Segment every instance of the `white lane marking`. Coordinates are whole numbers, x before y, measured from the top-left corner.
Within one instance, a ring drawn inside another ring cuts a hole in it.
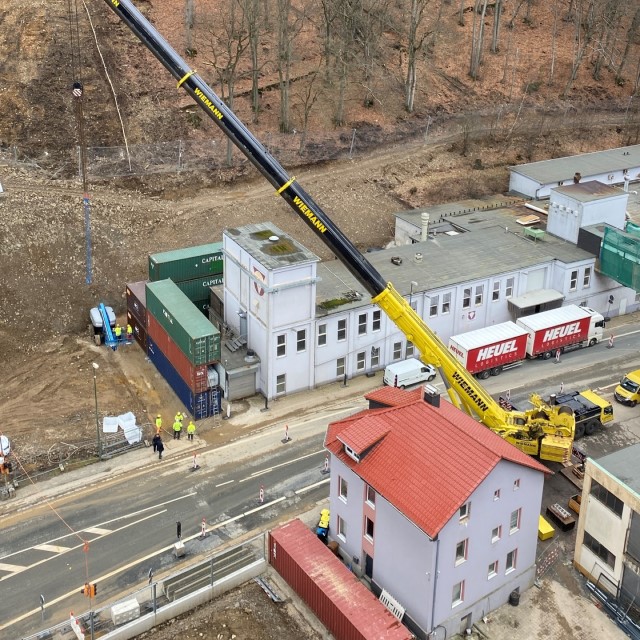
[[[215,485],[215,488],[218,488],[234,482],[234,480],[231,480]]]
[[[251,510],[247,511],[243,513],[243,516],[247,516],[254,513],[264,509],[280,502],[286,499],[286,496],[283,496],[269,503],[267,503],[263,504]]]
[[[89,527],[91,528],[86,528],[81,530],[80,532],[83,533],[87,533],[94,534],[99,536],[103,536],[108,534],[111,533],[111,530],[98,527]]]
[[[323,449],[285,462],[280,464],[274,465],[265,469],[252,473],[249,477],[241,479],[237,482],[241,483],[250,480],[254,479],[254,478],[269,472],[275,469],[290,465],[291,464],[317,455],[326,453],[327,452]]]
[[[324,484],[330,482],[330,478],[327,478],[302,488],[295,491],[295,494],[299,495],[300,494],[304,493]]]
[[[1,563],[0,564],[0,571],[4,571],[11,572],[14,574],[22,571],[26,569],[28,567],[16,565]]]
[[[60,546],[58,545],[45,544],[42,544],[31,547],[36,550],[54,553],[62,553],[69,550],[69,547]]]

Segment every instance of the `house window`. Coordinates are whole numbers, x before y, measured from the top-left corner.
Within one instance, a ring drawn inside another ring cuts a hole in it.
[[[342,341],[346,340],[346,331],[347,323],[346,319],[340,319],[342,320],[338,320],[337,333],[337,341]]]
[[[318,346],[322,346],[326,345],[327,341],[327,324],[319,324],[318,327],[318,331],[317,342]]]
[[[337,523],[337,527],[338,537],[344,542],[346,542],[346,537],[347,529],[345,520],[342,517],[338,516]]]
[[[286,354],[286,334],[277,335],[277,348],[276,353],[277,357],[284,357]]]
[[[367,517],[365,517],[365,537],[371,541],[373,541],[374,535],[374,521]]]
[[[379,357],[380,349],[376,347],[372,347],[371,352],[371,367],[373,368],[378,366],[379,364]]]
[[[438,313],[439,297],[440,296],[436,295],[430,298],[430,306],[429,313],[430,317],[435,317]]]
[[[348,484],[344,478],[343,477],[339,477],[339,497],[346,503],[347,499]]]
[[[337,359],[336,364],[336,376],[339,377],[343,377],[345,374],[345,357],[342,357]]]
[[[520,526],[521,513],[521,509],[517,509],[512,512],[510,518],[510,534],[511,534],[519,530]]]
[[[497,575],[498,571],[498,562],[497,560],[493,562],[488,566],[488,579],[491,579]]]
[[[500,290],[501,282],[496,280],[493,284],[492,299],[492,301],[498,301],[500,297]]]
[[[467,559],[468,539],[465,539],[457,544],[456,548],[455,567],[462,563]]]
[[[367,315],[366,313],[364,314],[360,314],[358,317],[358,335],[365,335],[367,332]]]
[[[464,596],[464,581],[461,581],[453,587],[452,600],[452,608],[457,606],[463,602]]]
[[[410,358],[414,355],[415,349],[413,343],[412,343],[408,341],[405,350],[406,358]]]
[[[443,293],[442,310],[442,314],[446,314],[450,313],[451,295],[451,293],[445,293],[444,295]]]
[[[506,562],[506,566],[505,573],[507,574],[516,569],[516,565],[517,559],[517,549],[514,549],[507,554]]]
[[[366,363],[366,352],[359,352],[356,356],[357,360],[356,361],[356,369],[357,371],[361,371],[365,369]]]
[[[286,374],[281,374],[277,376],[276,381],[276,393],[278,394],[285,393],[286,389]]]
[[[590,494],[592,495],[614,513],[621,518],[624,506],[623,501],[616,497],[616,496],[594,480],[592,479],[591,483]]]
[[[480,307],[483,303],[483,285],[479,285],[475,287],[475,305]]]
[[[491,538],[491,542],[494,543],[500,540],[501,536],[501,532],[502,526],[497,526],[499,527],[495,527],[492,531]]]
[[[469,517],[470,513],[470,504],[469,502],[462,505],[459,510],[459,518],[461,521]]]
[[[410,306],[412,309],[412,310],[417,312],[417,307],[418,303],[417,300],[413,300],[413,298],[410,302]]]
[[[372,320],[372,331],[379,331],[381,328],[381,311],[379,310],[375,310],[373,311]]]
[[[374,507],[375,505],[375,491],[371,486],[367,486],[366,493],[366,501],[368,505]]]
[[[463,291],[463,300],[462,305],[463,309],[469,308],[471,305],[471,295],[472,291],[471,288],[464,288]]]
[[[507,278],[506,282],[505,293],[505,297],[510,298],[513,294],[514,283],[514,279],[512,276],[511,278]]]
[[[515,479],[513,485],[513,490],[516,491],[520,488],[520,479]]]
[[[570,284],[569,291],[577,291],[578,272],[579,271],[575,270],[571,272],[570,280]]]
[[[496,501],[500,499],[500,489],[498,489],[494,491],[494,493],[493,500]]]
[[[393,360],[399,360],[402,356],[402,342],[395,342],[393,345],[393,357],[392,355]]]
[[[583,545],[590,549],[594,554],[605,562],[611,569],[615,568],[615,556],[605,547],[586,531],[584,533]]]
[[[591,267],[586,267],[584,272],[583,281],[583,288],[589,288],[590,284],[591,274]]]
[[[306,329],[296,331],[296,339],[297,351],[298,353],[306,351]]]

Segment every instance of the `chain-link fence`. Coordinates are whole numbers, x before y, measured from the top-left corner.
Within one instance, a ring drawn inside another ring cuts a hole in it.
[[[71,613],[67,621],[25,637],[21,640],[41,640],[45,638],[64,640],[76,640],[80,637],[92,640],[99,637],[107,640],[116,629],[118,640],[132,638],[155,626],[210,600],[242,584],[264,572],[266,565],[266,532],[242,543],[217,552],[209,558],[157,580],[153,580],[153,573],[149,572],[149,584],[108,605],[78,614]],[[180,556],[178,544],[173,552]]]

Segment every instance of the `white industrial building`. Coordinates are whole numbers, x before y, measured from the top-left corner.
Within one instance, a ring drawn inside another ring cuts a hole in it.
[[[225,268],[223,322],[237,335],[244,337],[258,364],[245,365],[244,373],[255,374],[255,388],[268,399],[359,375],[375,373],[390,363],[413,355],[413,347],[385,314],[372,304],[364,288],[340,261],[320,262],[318,257],[271,223],[258,223],[224,232]],[[404,297],[446,344],[450,336],[566,304],[587,305],[608,316],[637,309],[640,301],[635,292],[596,272],[596,255],[561,237],[575,233],[573,224],[557,222],[557,236],[542,231],[532,237],[516,220],[532,212],[521,205],[498,209],[480,209],[444,216],[427,229],[427,240],[365,254],[371,263]],[[225,372],[226,349],[223,345],[221,376],[234,375],[231,367]],[[582,222],[605,222],[586,213]]]
[[[595,180],[608,185],[622,185],[626,182],[640,181],[640,144],[625,147],[530,163],[509,167],[510,175],[509,192],[536,200],[549,198],[552,188],[574,184],[574,177],[578,174],[580,183]]]

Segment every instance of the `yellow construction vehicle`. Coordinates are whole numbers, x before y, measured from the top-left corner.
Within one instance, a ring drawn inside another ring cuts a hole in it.
[[[386,283],[379,272],[375,269],[298,183],[295,178],[290,176],[227,106],[200,77],[171,47],[129,0],[105,0],[112,9],[177,80],[177,86],[191,95],[196,103],[235,144],[274,187],[277,192],[345,265],[372,296],[372,301],[383,310],[420,352],[422,362],[434,364],[439,370],[452,402],[524,452],[551,461],[565,461],[569,459],[573,440],[575,423],[572,410],[559,406],[546,406],[518,412],[504,410],[461,364],[390,283]]]

